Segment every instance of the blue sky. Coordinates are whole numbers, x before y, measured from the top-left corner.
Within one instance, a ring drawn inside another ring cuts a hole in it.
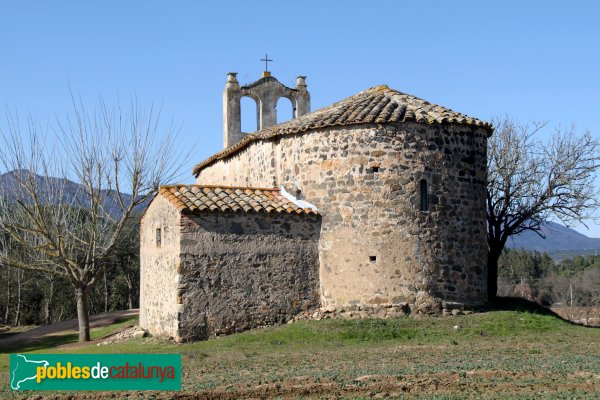
[[[34,112],[41,121],[69,110],[69,88],[91,103],[100,96],[108,103],[136,96],[142,103],[162,104],[163,118],[182,125],[182,147],[199,143],[197,154],[190,162],[182,181],[192,182],[191,166],[222,148],[221,96],[228,71],[236,71],[242,84],[258,79],[265,65],[259,61],[267,51],[274,60],[270,69],[282,83],[292,86],[297,75],[306,75],[314,110],[380,83],[482,119],[508,114],[522,121],[549,121],[550,127],[575,123],[581,132],[588,128],[597,139],[600,134],[600,1],[497,1],[440,1],[418,2],[390,1],[259,1],[200,2],[196,1],[98,1],[3,2],[0,8],[0,101],[12,108]],[[579,229],[583,233],[600,238],[600,225],[590,224],[591,230]]]

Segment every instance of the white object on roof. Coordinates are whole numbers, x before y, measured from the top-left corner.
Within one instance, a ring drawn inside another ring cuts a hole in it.
[[[281,195],[299,207],[311,209],[317,212],[318,212],[318,208],[314,205],[306,201],[298,199],[286,191],[284,187],[282,186],[281,185],[280,190]]]

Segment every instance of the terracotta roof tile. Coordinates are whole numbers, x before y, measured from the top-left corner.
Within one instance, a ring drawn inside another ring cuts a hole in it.
[[[206,212],[253,212],[305,214],[318,214],[317,210],[310,208],[302,208],[281,194],[280,190],[276,188],[253,188],[197,185],[170,185],[160,187],[159,193],[180,211],[193,213]]]
[[[371,88],[326,107],[281,124],[262,130],[247,136],[238,143],[216,154],[195,166],[193,172],[195,176],[205,167],[218,160],[226,158],[244,148],[253,142],[330,126],[343,126],[370,123],[376,123],[415,122],[427,124],[456,124],[483,127],[490,135],[493,129],[490,123],[477,119],[441,106],[436,105],[409,94],[403,93],[383,85]]]

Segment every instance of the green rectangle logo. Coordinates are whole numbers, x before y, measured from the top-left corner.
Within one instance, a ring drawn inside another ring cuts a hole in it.
[[[167,390],[181,390],[181,354],[10,354],[10,387],[14,390]]]

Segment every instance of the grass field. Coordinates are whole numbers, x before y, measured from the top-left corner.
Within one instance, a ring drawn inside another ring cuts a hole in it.
[[[8,384],[8,354],[0,354],[0,399],[29,398],[46,395],[50,398],[116,398],[181,399],[204,398],[232,399],[243,398],[370,398],[374,397],[451,399],[474,398],[548,398],[600,398],[600,329],[572,325],[537,308],[515,303],[510,310],[498,310],[464,316],[440,318],[408,318],[384,320],[328,320],[299,322],[289,325],[260,329],[207,341],[181,345],[154,338],[134,339],[124,342],[102,346],[90,345],[56,348],[38,348],[36,352],[79,353],[182,353],[183,391],[176,393],[147,392],[109,393],[26,393],[10,392]]]

